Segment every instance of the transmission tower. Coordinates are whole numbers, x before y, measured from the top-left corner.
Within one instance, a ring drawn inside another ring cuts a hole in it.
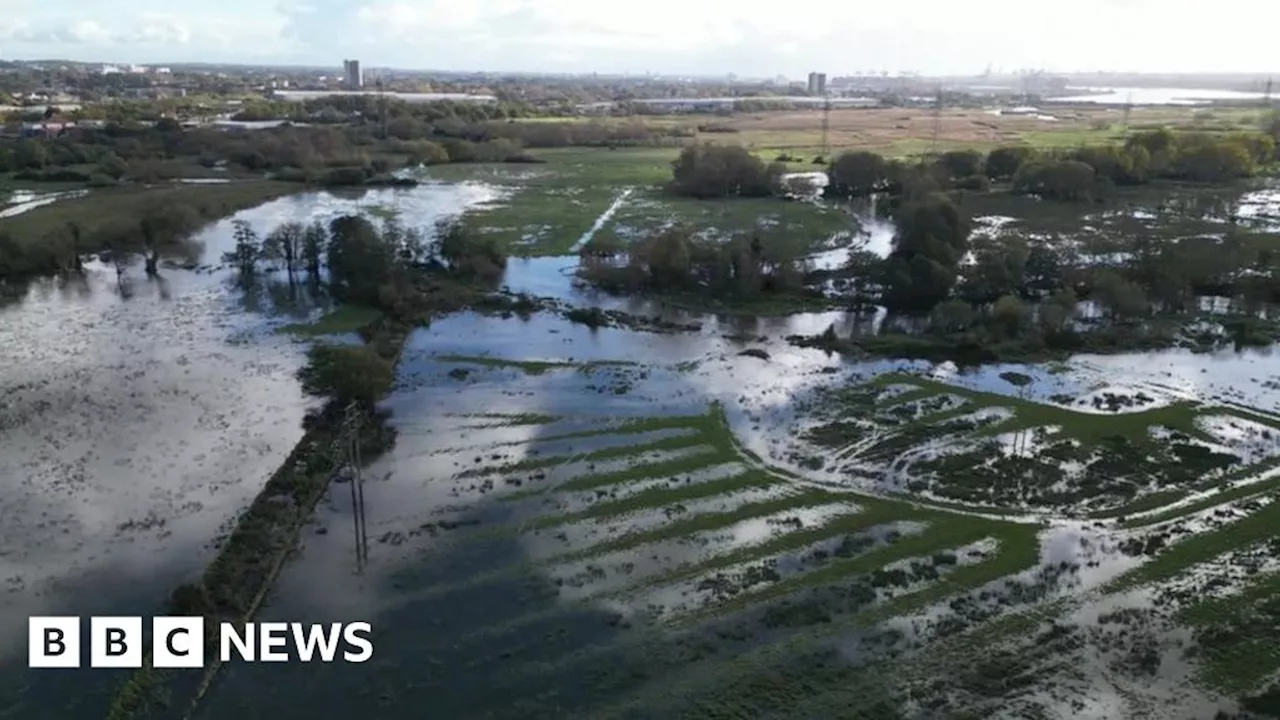
[[[1273,79],[1269,77],[1266,83],[1263,101],[1264,108],[1270,109],[1272,105],[1271,101],[1273,86]]]
[[[1125,134],[1129,132],[1131,114],[1133,109],[1132,92],[1127,95],[1125,107],[1124,109],[1122,129]]]
[[[934,110],[933,112],[934,118],[931,148],[931,153],[935,158],[938,153],[938,145],[941,127],[942,114],[943,94],[942,87],[939,86],[936,93]]]
[[[829,147],[830,114],[832,106],[830,94],[828,92],[824,97],[822,124],[822,148],[821,152],[824,159],[828,160]]]

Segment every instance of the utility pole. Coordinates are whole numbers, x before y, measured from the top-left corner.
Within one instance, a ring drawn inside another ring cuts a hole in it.
[[[367,533],[364,503],[362,468],[360,448],[360,432],[363,414],[357,404],[353,402],[346,407],[342,428],[342,434],[346,444],[345,451],[347,463],[351,470],[351,491],[354,534],[356,549],[357,572],[362,573],[368,561]]]
[[[1272,105],[1271,99],[1273,87],[1273,78],[1269,77],[1266,83],[1263,101],[1264,108],[1270,109]]]
[[[1124,108],[1123,123],[1122,131],[1127,135],[1130,127],[1130,119],[1133,107],[1132,98],[1132,91],[1127,96],[1126,103]]]

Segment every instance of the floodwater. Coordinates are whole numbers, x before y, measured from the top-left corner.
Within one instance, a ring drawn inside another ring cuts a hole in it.
[[[1241,101],[1260,100],[1264,97],[1264,93],[1211,89],[1157,88],[1116,88],[1070,87],[1066,89],[1075,95],[1046,98],[1047,102],[1093,103],[1112,105],[1208,105],[1218,101]]]
[[[962,372],[921,362],[857,361],[788,345],[786,335],[856,331],[867,319],[840,311],[762,318],[676,312],[649,301],[611,298],[573,284],[577,257],[511,259],[504,282],[510,290],[701,325],[697,332],[658,333],[577,325],[550,311],[511,319],[459,312],[411,335],[387,406],[399,435],[395,447],[363,470],[371,565],[356,574],[347,489],[335,485],[259,616],[259,621],[370,621],[376,654],[366,665],[228,665],[196,716],[298,718],[365,713],[382,718],[421,718],[423,706],[444,717],[566,717],[638,689],[678,646],[682,664],[699,645],[665,625],[821,572],[823,559],[836,552],[871,553],[925,528],[873,517],[832,539],[823,533],[866,512],[854,495],[846,502],[796,499],[803,489],[850,487],[846,480],[808,471],[790,457],[800,405],[817,390],[851,384],[890,370],[933,371],[960,386],[1017,396],[1009,371],[1032,377],[1024,397],[1081,396],[1118,385],[1162,396],[1217,398],[1280,411],[1280,385],[1270,352],[1195,354],[1181,351],[1077,358],[1061,366],[1000,365]],[[104,268],[93,268],[84,286],[41,285],[0,313],[0,346],[20,352],[0,407],[0,477],[11,499],[0,517],[2,576],[21,578],[5,596],[5,619],[56,612],[129,612],[160,607],[169,588],[203,570],[211,537],[243,507],[296,441],[306,403],[292,378],[304,347],[268,331],[280,318],[249,312],[221,274],[166,271],[164,284],[133,274],[133,294],[124,299]],[[429,185],[340,196],[309,192],[237,214],[263,232],[278,222],[325,220],[356,209],[396,214],[406,225],[428,227],[436,218],[497,199],[497,190],[484,184]],[[1094,588],[1128,565],[1108,554],[1102,561],[1078,548],[1101,540],[1077,523],[1046,530],[1042,556],[1026,576],[1078,557],[1093,563],[1075,581]],[[744,454],[719,455],[715,437],[701,426],[623,435],[626,419],[703,415],[717,402]],[[0,709],[22,715],[68,689],[42,676],[29,689],[0,684]],[[598,518],[582,512],[675,488],[690,495],[679,504]],[[887,254],[893,228],[868,207],[857,211],[863,249]],[[784,504],[721,528],[660,535],[684,522],[773,503]],[[797,473],[796,479],[703,493],[755,470],[759,458]],[[536,373],[466,360],[477,357],[581,363],[620,362]],[[201,233],[208,265],[230,244],[230,218]],[[67,717],[99,717],[104,685],[97,680]],[[643,451],[599,460],[582,456],[632,445]],[[615,541],[647,537],[634,561]],[[547,513],[578,513],[570,524],[543,525]],[[778,641],[781,629],[743,640],[750,646]],[[0,626],[20,651],[21,622]],[[610,486],[592,479],[629,472]],[[740,355],[746,349],[765,350],[768,359]],[[973,549],[973,539],[937,550]],[[1004,227],[1011,220],[994,216],[985,226]]]
[[[20,190],[9,193],[0,209],[0,219],[14,217],[39,207],[55,203],[61,200],[84,196],[88,191],[42,192]]]
[[[270,329],[311,309],[257,299],[249,305],[224,272],[197,272],[163,267],[160,278],[147,278],[139,266],[130,270],[122,287],[113,269],[91,261],[83,279],[48,279],[34,283],[22,297],[0,304],[0,337],[5,369],[0,384],[0,484],[6,499],[0,508],[0,663],[20,663],[27,615],[135,613],[160,609],[171,589],[201,573],[211,556],[210,543],[253,498],[302,435],[301,419],[308,405],[294,378],[306,347]],[[361,206],[375,205],[405,210],[426,221],[490,197],[482,188],[428,186],[409,197],[393,189],[340,197],[319,193],[287,197],[239,214],[262,232],[283,219],[326,219]],[[114,673],[75,675],[79,692],[67,694],[61,684],[72,675],[0,676],[0,715],[28,716],[57,695],[76,702],[63,711],[101,718],[104,690]],[[201,266],[213,266],[234,243],[229,218],[198,233]],[[44,196],[18,200],[26,204],[57,200]]]

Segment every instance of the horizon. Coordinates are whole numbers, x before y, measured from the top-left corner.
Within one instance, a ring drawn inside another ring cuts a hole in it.
[[[1239,17],[1250,17],[1250,26],[1263,27],[1280,18],[1280,9],[1234,0],[1221,0],[1210,15],[1190,0],[1081,0],[1073,13],[1056,15],[1052,26],[1028,18],[1024,8],[1011,0],[981,0],[959,8],[939,0],[928,0],[908,18],[888,7],[853,8],[824,0],[811,0],[782,18],[760,0],[745,0],[727,8],[703,1],[654,0],[641,8],[625,7],[603,16],[584,0],[495,0],[484,7],[458,6],[440,0],[343,2],[338,0],[286,0],[265,4],[226,0],[215,9],[177,10],[152,0],[125,0],[111,7],[73,8],[68,0],[21,7],[15,0],[0,0],[0,37],[8,57],[26,62],[100,62],[156,65],[193,64],[328,68],[355,56],[368,68],[446,72],[565,74],[802,77],[811,70],[842,76],[872,70],[942,77],[976,77],[989,68],[1034,68],[1060,74],[1266,75],[1280,71],[1264,43],[1239,42]],[[1084,56],[1099,70],[1070,69]]]
[[[40,65],[53,64],[159,67],[217,67],[255,69],[277,69],[295,71],[316,71],[337,70],[340,75],[344,58],[360,61],[363,72],[380,71],[428,74],[517,76],[536,77],[672,77],[723,80],[732,75],[736,81],[770,81],[782,77],[793,82],[803,82],[809,72],[821,72],[829,77],[866,77],[879,76],[883,70],[852,70],[846,71],[814,70],[796,74],[742,75],[737,73],[631,71],[482,69],[478,68],[454,69],[371,64],[358,57],[339,58],[335,63],[305,62],[241,62],[208,60],[164,60],[142,61],[114,58],[75,59],[64,57],[0,57],[0,62]],[[1033,73],[1055,76],[1097,76],[1112,75],[1125,77],[1265,79],[1280,76],[1280,70],[1256,70],[1184,71],[1083,69],[1067,70],[1048,68],[1003,68],[967,73],[928,74],[912,70],[887,70],[889,78],[916,77],[926,79],[953,78],[964,79],[988,77],[1001,78],[1014,78]]]

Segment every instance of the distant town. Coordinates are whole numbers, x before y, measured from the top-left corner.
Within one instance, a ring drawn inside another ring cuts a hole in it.
[[[1037,70],[993,71],[970,77],[927,77],[912,73],[869,71],[837,75],[814,71],[803,79],[651,75],[555,75],[437,72],[363,68],[360,59],[344,59],[330,68],[185,65],[88,64],[65,61],[0,62],[0,109],[6,135],[58,133],[70,127],[100,127],[106,118],[85,108],[119,102],[160,101],[165,114],[188,126],[263,121],[262,113],[246,112],[246,107],[268,103],[303,103],[328,97],[373,96],[405,103],[519,103],[551,115],[615,115],[731,112],[735,110],[919,106],[996,107],[1007,113],[1037,114],[1039,104],[1080,98],[1112,105],[1134,104],[1133,88],[1193,88],[1212,97],[1188,99],[1186,103],[1270,103],[1271,78],[1258,75],[1195,75],[1055,74]]]

